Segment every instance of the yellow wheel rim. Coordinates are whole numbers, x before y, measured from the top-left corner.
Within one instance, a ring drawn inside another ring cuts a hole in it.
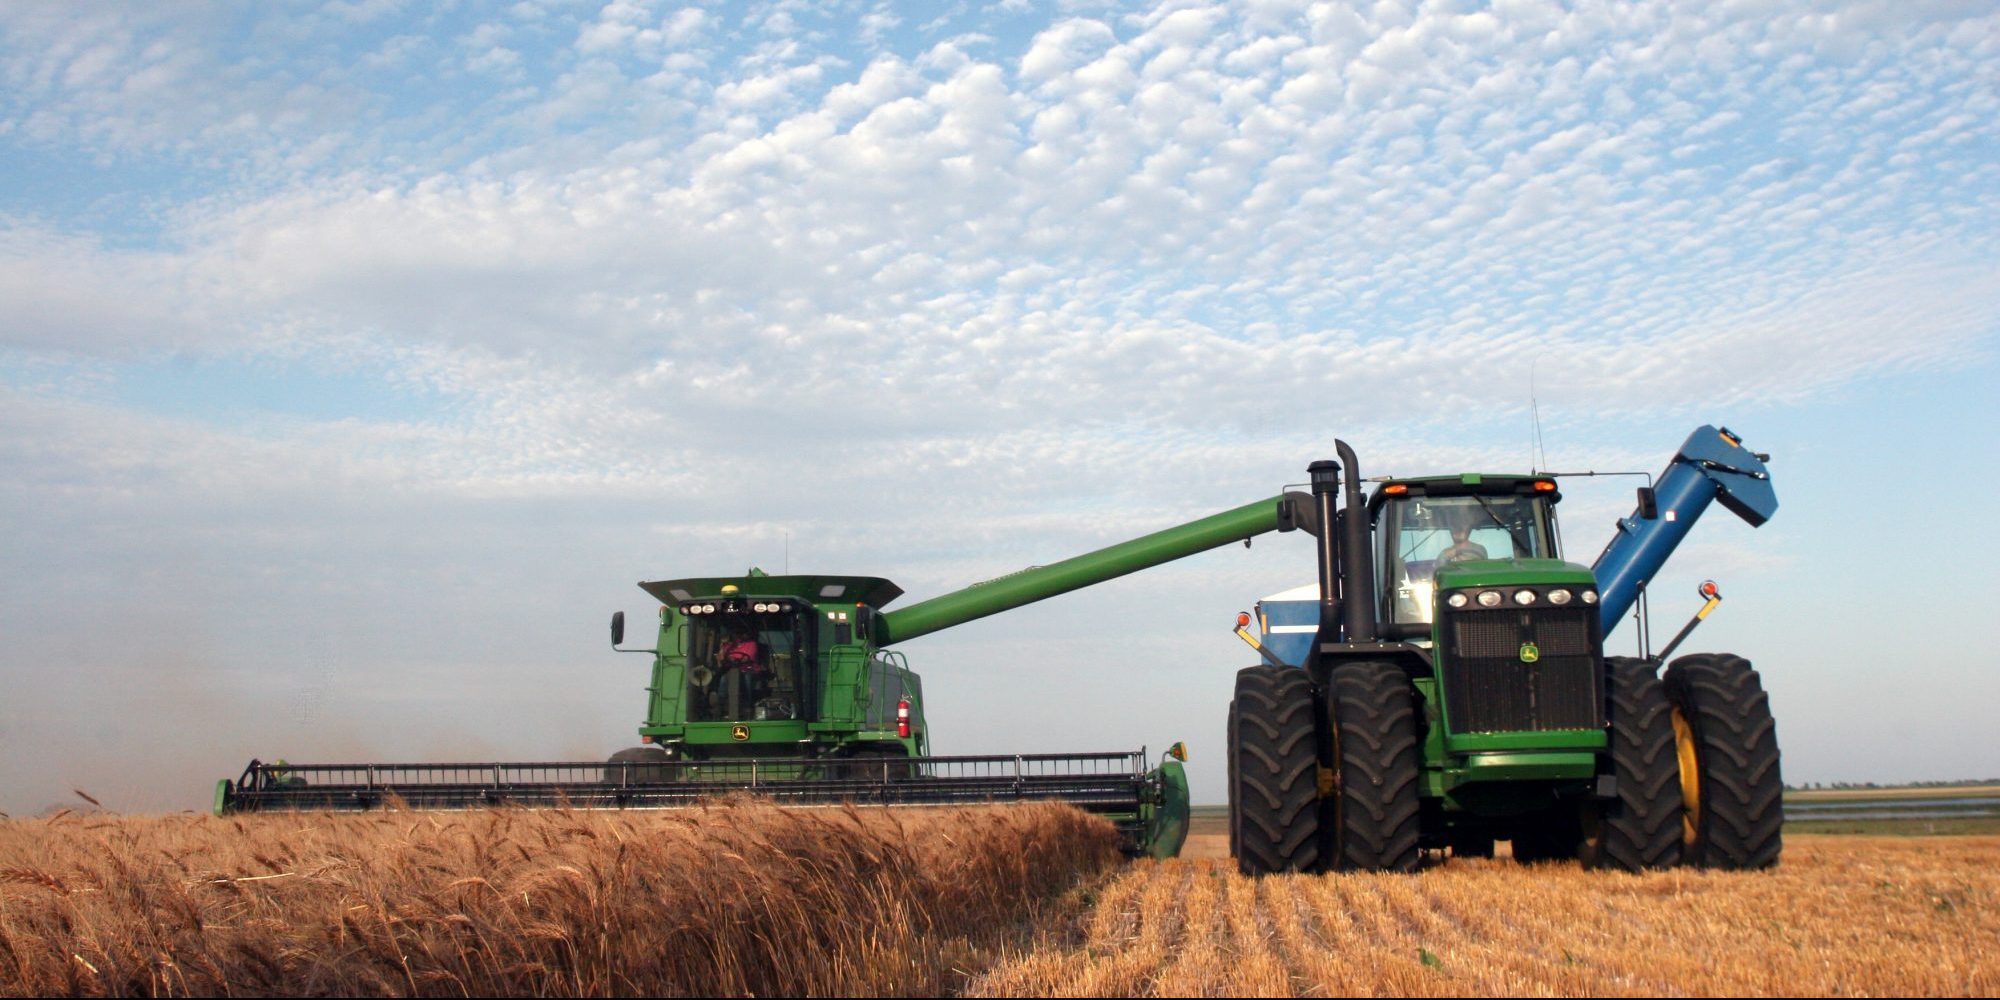
[[[1691,725],[1682,710],[1676,705],[1671,714],[1676,741],[1676,748],[1684,807],[1683,818],[1683,847],[1692,847],[1695,843],[1701,810],[1699,761]]]

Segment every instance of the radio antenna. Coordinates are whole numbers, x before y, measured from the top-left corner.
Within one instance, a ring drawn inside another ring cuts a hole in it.
[[[1541,426],[1539,419],[1538,397],[1536,384],[1537,368],[1539,360],[1538,356],[1531,363],[1531,417],[1532,421],[1531,464],[1534,472],[1539,472],[1546,464],[1546,456]]]

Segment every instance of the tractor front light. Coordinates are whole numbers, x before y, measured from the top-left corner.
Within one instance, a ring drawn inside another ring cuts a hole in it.
[[[1489,590],[1480,592],[1475,600],[1483,607],[1494,607],[1500,605],[1503,596],[1497,591]]]
[[[1462,592],[1454,592],[1446,599],[1446,603],[1452,608],[1457,609],[1466,607],[1470,602],[1468,595]]]
[[[1572,594],[1569,590],[1559,588],[1551,591],[1548,596],[1550,603],[1559,606],[1566,605],[1572,600]]]
[[[1593,605],[1597,603],[1598,599],[1598,595],[1596,591],[1587,589],[1581,593],[1581,600],[1586,605]]]
[[[1526,589],[1518,590],[1512,595],[1516,604],[1525,606],[1535,603],[1537,596],[1534,591]]]

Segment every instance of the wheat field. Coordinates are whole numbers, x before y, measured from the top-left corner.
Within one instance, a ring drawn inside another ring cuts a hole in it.
[[[489,812],[120,817],[98,814],[0,822],[0,995],[152,996],[805,995],[1161,996],[1472,995],[1995,995],[2000,985],[2000,837],[1788,837],[1784,864],[1769,873],[1589,873],[1570,865],[1458,859],[1409,875],[1352,874],[1245,879],[1219,857],[1120,863],[1109,824],[1055,804],[944,810],[787,809],[738,800],[685,812]]]
[[[985,973],[968,991],[983,996],[1589,996],[1992,995],[2000,990],[2000,838],[1789,837],[1782,866],[1769,872],[1721,873],[1681,870],[1635,875],[1582,871],[1573,864],[1518,865],[1509,860],[1457,860],[1411,875],[1349,874],[1246,879],[1221,859],[1135,863],[1092,887],[1092,906],[1068,929],[1048,933],[1043,947]]]
[[[1102,821],[1054,804],[951,810],[786,809],[731,801],[713,808],[671,812],[491,811],[464,813],[280,814],[226,818],[75,815],[0,823],[0,994],[16,996],[361,995],[936,995],[962,987],[965,972],[992,964],[999,950],[1054,919],[1067,889],[1118,863],[1115,832]]]

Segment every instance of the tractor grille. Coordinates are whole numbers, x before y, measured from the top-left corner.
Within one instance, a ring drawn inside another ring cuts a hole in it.
[[[1507,732],[1603,728],[1604,722],[1602,667],[1595,639],[1595,607],[1562,608],[1527,608],[1473,609],[1451,612],[1444,631],[1443,677],[1450,728],[1455,732]],[[1539,649],[1539,658],[1533,663],[1522,662],[1521,649],[1530,642]]]

